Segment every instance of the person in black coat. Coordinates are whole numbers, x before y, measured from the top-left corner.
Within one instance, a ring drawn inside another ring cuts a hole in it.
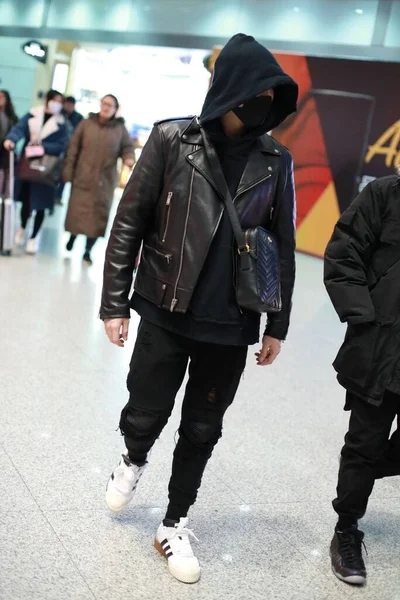
[[[68,120],[72,127],[74,132],[80,122],[84,119],[83,115],[76,110],[76,100],[73,96],[69,96],[64,99],[63,105],[63,109],[62,113]]]
[[[62,115],[66,118],[67,122],[70,126],[70,138],[72,135],[81,121],[84,120],[84,116],[76,110],[76,100],[73,96],[69,96],[64,99],[63,106]],[[58,187],[57,194],[57,199],[56,201],[58,205],[62,205],[62,198],[65,186],[65,183],[61,180]]]
[[[236,287],[237,259],[251,248],[237,244],[230,219],[223,205],[235,199],[235,208],[243,231],[258,226],[269,228],[278,241],[282,310],[270,314],[256,361],[260,367],[274,364],[288,333],[295,275],[295,195],[292,158],[289,151],[267,134],[297,109],[298,86],[281,68],[272,54],[251,36],[237,34],[227,44],[216,60],[213,81],[199,118],[169,119],[156,123],[125,190],[113,226],[106,254],[100,315],[111,342],[122,348],[127,339],[132,307],[142,318],[127,380],[129,399],[121,414],[120,429],[125,439],[126,450],[111,475],[106,490],[106,503],[113,512],[123,510],[131,501],[147,464],[150,451],[168,421],[189,364],[189,373],[169,487],[169,502],[166,514],[156,534],[155,547],[168,561],[169,572],[181,582],[196,583],[200,576],[200,565],[190,546],[191,532],[188,528],[188,512],[196,500],[205,468],[222,433],[224,415],[234,400],[247,359],[248,347],[260,340],[261,314],[245,306]],[[132,295],[132,278],[136,255],[143,248]],[[241,448],[238,442],[236,457],[241,461]]]
[[[393,422],[400,412],[400,169],[398,174],[375,180],[365,188],[341,217],[326,250],[325,261],[325,285],[341,321],[349,324],[345,340],[334,363],[340,384],[347,390],[345,409],[351,411],[349,428],[341,454],[337,494],[333,504],[338,520],[331,546],[332,568],[338,578],[352,584],[365,584],[367,575],[362,555],[363,532],[358,529],[358,520],[363,517],[376,479],[400,474],[400,443],[398,430],[389,438]]]

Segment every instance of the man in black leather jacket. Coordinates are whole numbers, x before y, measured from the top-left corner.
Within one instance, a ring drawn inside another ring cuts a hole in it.
[[[273,364],[288,331],[295,272],[295,201],[292,160],[289,151],[267,134],[296,109],[298,89],[294,81],[284,73],[270,52],[250,37],[239,33],[226,45],[216,62],[213,82],[199,118],[162,121],[156,124],[125,191],[112,230],[106,254],[102,300],[100,314],[111,342],[122,347],[127,339],[131,307],[142,317],[128,376],[129,401],[122,412],[120,424],[127,450],[108,481],[106,499],[109,509],[119,511],[129,503],[147,463],[149,452],[168,420],[189,362],[189,377],[182,409],[182,417],[169,486],[169,504],[166,516],[156,535],[156,547],[167,559],[171,575],[188,584],[199,580],[200,566],[190,546],[191,531],[187,527],[187,512],[195,501],[205,467],[221,434],[224,413],[233,401],[245,366],[248,346],[259,342],[260,314],[239,308],[236,297],[235,276],[237,250],[230,221],[204,148],[203,135],[207,136],[216,152],[243,229],[261,226],[272,228],[278,240],[280,258],[282,311],[270,315],[257,361],[260,366]],[[142,245],[142,254],[133,293],[130,297],[135,259]]]

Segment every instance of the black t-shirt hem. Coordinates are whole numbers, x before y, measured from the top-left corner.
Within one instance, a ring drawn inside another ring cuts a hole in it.
[[[238,346],[249,346],[258,343],[260,338],[260,316],[255,313],[243,323],[233,324],[223,324],[216,322],[210,322],[203,319],[199,320],[189,313],[171,313],[164,309],[158,307],[137,293],[134,293],[131,300],[131,308],[137,312],[144,320],[177,334],[199,342],[210,343],[221,345]]]

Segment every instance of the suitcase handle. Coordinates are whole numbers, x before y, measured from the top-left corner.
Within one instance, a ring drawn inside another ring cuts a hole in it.
[[[14,200],[14,176],[15,158],[14,151],[10,149],[9,154],[10,159],[9,166],[9,194],[10,198]]]

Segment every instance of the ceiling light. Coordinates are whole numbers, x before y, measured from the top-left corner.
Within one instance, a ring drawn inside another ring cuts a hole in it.
[[[297,13],[300,12],[300,8],[296,6],[296,7],[293,8],[293,11]]]
[[[359,15],[361,15],[365,12],[364,11],[363,9],[359,9],[359,8],[355,10],[355,13]]]

